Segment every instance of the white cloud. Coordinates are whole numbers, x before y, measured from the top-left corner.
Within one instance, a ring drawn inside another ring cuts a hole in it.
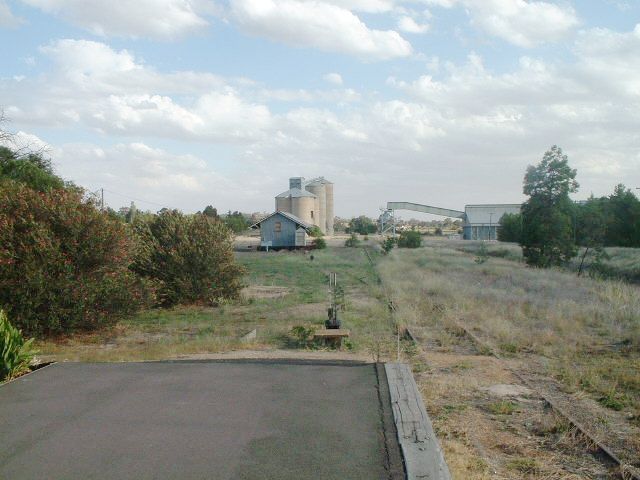
[[[402,16],[398,21],[398,28],[402,31],[409,33],[413,33],[418,34],[425,33],[429,30],[430,26],[427,24],[420,24],[415,21],[412,17],[406,16]]]
[[[54,69],[48,75],[9,84],[0,83],[0,96],[13,99],[6,109],[15,121],[29,121],[49,125],[78,124],[94,128],[99,131],[130,135],[161,135],[172,138],[205,139],[236,143],[259,137],[270,122],[271,115],[267,106],[241,98],[237,88],[247,82],[239,81],[235,87],[220,77],[209,73],[186,72],[160,73],[136,60],[134,56],[125,50],[115,51],[103,43],[68,39],[58,41],[41,48],[41,52],[53,61]],[[187,99],[180,102],[174,98],[187,94]]]
[[[640,96],[640,22],[633,31],[621,33],[602,28],[598,28],[580,32],[576,45],[576,53],[581,60],[579,67],[582,73],[600,85],[607,84],[610,90],[609,94],[615,94],[623,92],[636,97]]]
[[[40,9],[44,12],[57,15],[82,28],[101,36],[147,37],[165,39],[172,39],[200,30],[208,25],[205,15],[214,12],[213,4],[207,0],[108,0],[21,0],[29,5]]]
[[[336,73],[328,73],[323,76],[323,79],[327,82],[336,85],[341,85],[343,84],[343,80],[340,74]]]
[[[395,31],[370,29],[350,10],[331,4],[315,1],[293,0],[231,0],[231,17],[242,29],[251,34],[261,36],[293,46],[311,47],[326,51],[343,53],[369,60],[382,60],[409,56],[412,51],[411,45]]]
[[[9,6],[5,0],[0,0],[0,27],[4,27],[8,28],[15,27],[21,24],[22,20],[14,15],[11,10]]]
[[[427,4],[448,8],[458,5],[464,6],[470,16],[472,24],[476,25],[486,32],[520,47],[530,48],[543,43],[550,43],[555,42],[563,38],[579,24],[576,12],[571,6],[542,1],[512,0],[425,0]]]
[[[339,214],[375,213],[379,204],[395,198],[456,208],[472,202],[512,202],[521,200],[521,182],[526,164],[537,162],[548,147],[558,142],[569,155],[572,166],[577,167],[583,196],[607,194],[618,183],[640,182],[640,140],[637,133],[640,122],[640,26],[629,32],[594,29],[580,32],[573,48],[574,59],[552,61],[525,55],[511,71],[497,73],[475,52],[459,65],[435,57],[429,60],[433,74],[387,80],[396,90],[384,97],[371,91],[356,92],[335,86],[327,90],[281,89],[248,80],[228,79],[206,72],[161,72],[137,58],[131,51],[114,50],[101,43],[67,40],[53,43],[41,49],[52,69],[17,82],[8,78],[0,79],[0,98],[11,99],[6,113],[25,131],[37,130],[38,124],[95,129],[119,138],[116,146],[68,145],[52,155],[64,174],[81,184],[130,192],[139,191],[140,196],[193,211],[209,203],[231,209],[264,210],[271,208],[273,195],[286,188],[286,179],[294,174],[327,176],[336,182],[336,207]],[[158,139],[179,139],[181,151],[214,151],[224,158],[225,174],[220,178],[204,156],[173,155],[152,145]],[[293,102],[272,107],[270,102]]]
[[[350,10],[372,13],[381,13],[388,12],[394,9],[396,1],[392,0],[324,0],[328,3]]]

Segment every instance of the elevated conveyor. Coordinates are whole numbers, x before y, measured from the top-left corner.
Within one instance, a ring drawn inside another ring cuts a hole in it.
[[[465,212],[426,205],[408,202],[387,202],[387,210],[410,210],[430,214],[453,218],[465,218]]]

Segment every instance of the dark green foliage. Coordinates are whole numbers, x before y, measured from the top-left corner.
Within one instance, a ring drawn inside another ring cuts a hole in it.
[[[355,233],[350,234],[350,238],[345,241],[345,247],[356,247],[360,245],[360,241]]]
[[[382,248],[384,253],[387,254],[396,246],[396,239],[393,237],[387,237],[382,243]]]
[[[202,213],[202,214],[215,219],[219,218],[219,216],[216,208],[215,208],[210,205],[206,206]]]
[[[609,246],[632,247],[640,247],[640,201],[632,192],[623,185],[617,185],[613,194],[606,199],[602,200],[607,221],[606,228],[605,243]]]
[[[375,233],[377,230],[377,226],[371,218],[364,216],[360,216],[352,219],[347,230],[347,233],[357,233],[363,235]]]
[[[168,306],[179,304],[217,304],[220,300],[237,297],[242,286],[241,281],[244,269],[236,263],[233,252],[233,240],[230,230],[222,223],[204,215],[195,215],[187,216],[176,210],[164,209],[149,220],[136,221],[133,226],[141,245],[131,269],[144,278],[158,282],[158,299],[161,305]]]
[[[521,214],[509,214],[507,213],[502,216],[500,220],[500,227],[498,230],[498,240],[502,242],[511,242],[520,243],[521,239],[522,225],[522,218]]]
[[[224,220],[225,225],[235,234],[239,234],[245,231],[250,227],[249,223],[243,214],[237,211],[233,212],[233,214],[230,210]]]
[[[0,181],[0,307],[6,310],[16,325],[28,334],[44,334],[66,332],[79,329],[92,329],[114,322],[121,316],[132,313],[149,301],[149,289],[128,268],[133,255],[134,245],[125,224],[105,213],[99,211],[93,201],[84,199],[82,192],[77,189],[57,189],[44,193],[35,191],[22,183],[6,179]]]
[[[574,240],[574,206],[568,194],[577,191],[578,184],[575,180],[576,170],[569,168],[567,157],[558,146],[553,146],[544,156],[540,164],[528,167],[524,181],[524,193],[530,197],[522,206],[522,230],[521,243],[525,260],[530,266],[545,267],[565,264],[576,255],[577,251]]]
[[[34,339],[25,340],[20,330],[11,325],[4,311],[0,309],[0,381],[7,380],[13,378],[29,371],[31,362],[37,352],[31,348]]]
[[[7,148],[0,146],[0,178],[10,179],[24,184],[31,188],[40,192],[45,192],[55,189],[61,189],[65,187],[65,182],[59,177],[54,174],[49,160],[38,154],[31,153],[26,155],[19,155]]]
[[[422,246],[422,237],[418,231],[411,230],[409,231],[402,231],[397,241],[398,247],[403,248],[418,248]]]
[[[640,201],[632,192],[623,185],[617,185],[613,194],[608,197],[594,198],[593,196],[586,202],[576,206],[576,238],[579,245],[587,247],[594,247],[598,245],[616,247],[640,247]]]
[[[311,237],[318,238],[323,236],[323,234],[319,227],[314,225],[311,229],[310,233],[309,234]]]
[[[314,248],[317,249],[325,249],[327,246],[326,242],[324,238],[320,237],[321,238],[316,238],[314,242]]]

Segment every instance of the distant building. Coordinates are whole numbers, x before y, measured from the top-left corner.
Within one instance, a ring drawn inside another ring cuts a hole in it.
[[[308,236],[313,226],[294,215],[287,212],[277,211],[266,217],[250,227],[256,229],[260,229],[262,249],[280,249],[285,248],[289,249],[300,248],[307,246]]]
[[[289,181],[289,190],[280,194],[275,197],[275,205],[276,211],[289,213],[308,224],[317,226],[324,235],[334,235],[334,208],[333,183],[321,177],[306,181],[303,177],[292,177]]]
[[[466,240],[497,240],[497,231],[500,226],[500,221],[503,215],[508,214],[519,214],[521,209],[521,204],[485,204],[481,205],[466,205],[463,229],[463,238]]]
[[[496,240],[501,218],[506,214],[518,214],[521,210],[521,204],[497,204],[465,205],[465,212],[409,202],[387,202],[387,209],[383,211],[379,219],[380,229],[382,233],[391,229],[395,232],[396,227],[395,220],[395,210],[408,210],[446,217],[463,219],[463,240]]]

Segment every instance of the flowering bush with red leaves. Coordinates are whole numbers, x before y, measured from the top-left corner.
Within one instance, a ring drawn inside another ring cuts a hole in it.
[[[93,201],[85,199],[79,189],[56,189],[45,192],[38,192],[15,180],[0,180],[0,307],[9,313],[14,324],[28,334],[49,334],[97,328],[108,324],[154,301],[152,283],[137,276],[128,268],[136,253],[136,246],[127,225],[98,210]]]

